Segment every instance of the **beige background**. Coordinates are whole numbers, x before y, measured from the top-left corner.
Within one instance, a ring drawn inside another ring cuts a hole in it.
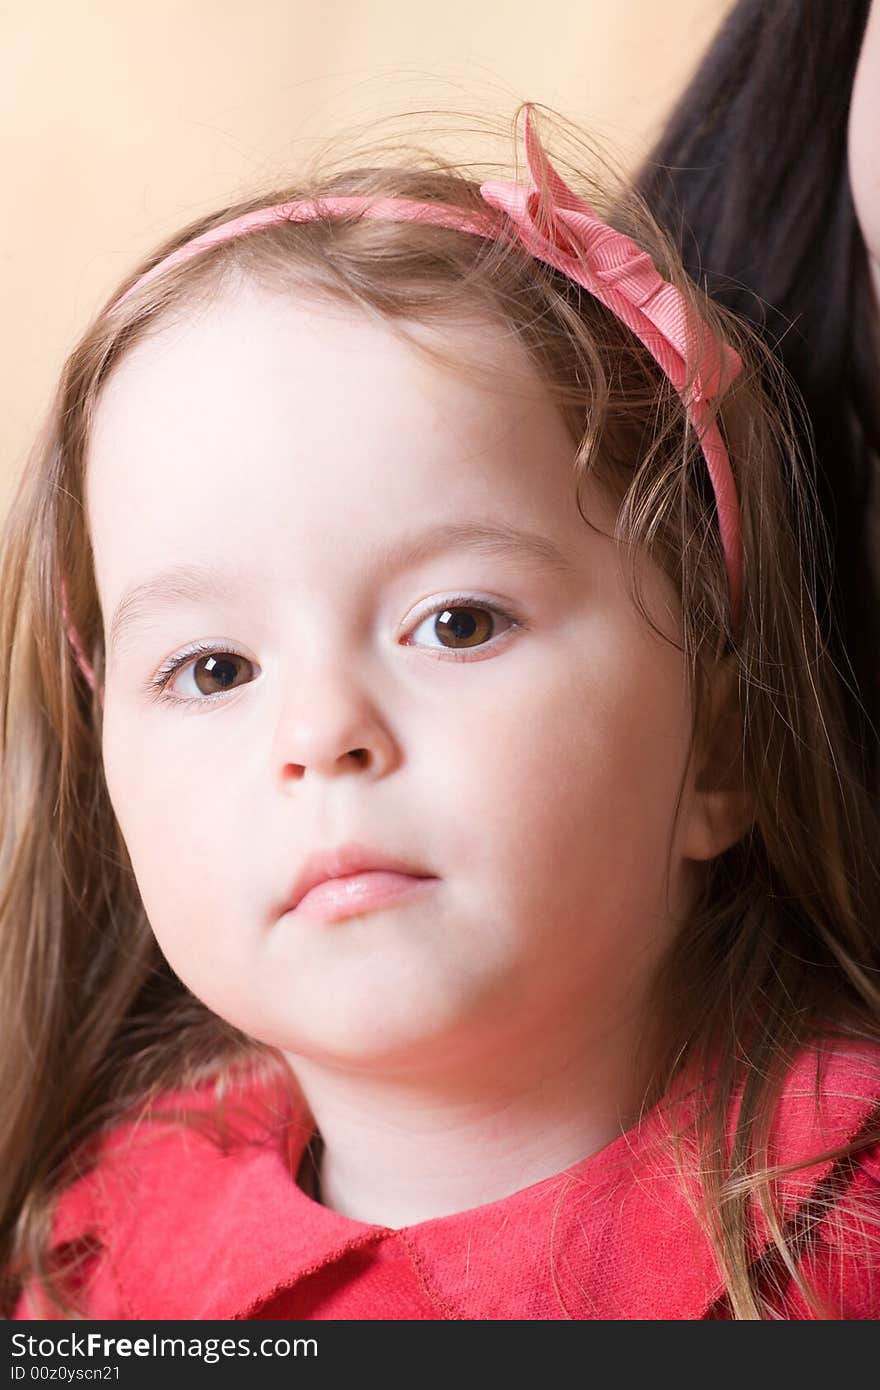
[[[200,0],[152,0],[147,7],[128,0],[8,0],[0,6],[0,117],[4,134],[0,180],[7,201],[2,220],[2,438],[0,442],[0,511],[4,511],[65,355],[98,306],[133,261],[176,226],[258,187],[290,181],[304,155],[330,134],[385,114],[427,107],[509,121],[519,100],[545,102],[590,131],[615,158],[629,164],[644,152],[732,0],[559,0],[554,7],[536,0],[446,0],[436,7],[413,0]]]

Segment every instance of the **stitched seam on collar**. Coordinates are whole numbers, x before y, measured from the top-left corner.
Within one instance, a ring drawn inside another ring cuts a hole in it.
[[[392,1233],[400,1244],[404,1247],[420,1287],[430,1302],[443,1313],[444,1318],[451,1320],[467,1320],[466,1315],[447,1300],[432,1284],[419,1252],[409,1240],[402,1230],[396,1230]]]
[[[103,1248],[103,1252],[96,1263],[96,1276],[103,1260],[112,1280],[114,1290],[121,1306],[129,1320],[139,1320],[139,1315],[127,1297],[123,1283],[120,1279],[115,1257],[116,1252],[111,1243],[110,1237],[109,1206],[107,1194],[107,1186],[103,1173],[97,1178],[96,1207],[96,1223]]]
[[[247,1320],[252,1316],[253,1312],[285,1291],[294,1288],[303,1280],[325,1268],[351,1252],[380,1244],[391,1234],[387,1229],[354,1237],[327,1256],[314,1261],[290,1278],[283,1278],[267,1291],[259,1293],[247,1304],[242,1312],[226,1315],[235,1320]]]

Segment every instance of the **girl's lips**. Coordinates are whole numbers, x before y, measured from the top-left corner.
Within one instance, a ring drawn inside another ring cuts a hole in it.
[[[419,876],[385,870],[375,870],[327,879],[313,887],[299,902],[289,915],[314,917],[327,921],[341,920],[346,917],[379,909],[422,891],[438,881],[437,876]]]

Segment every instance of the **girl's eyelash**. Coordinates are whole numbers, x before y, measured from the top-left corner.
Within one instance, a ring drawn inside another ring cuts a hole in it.
[[[204,655],[233,655],[249,661],[245,654],[229,644],[218,644],[207,642],[197,642],[164,663],[149,680],[146,687],[148,697],[157,701],[167,701],[181,705],[202,707],[224,697],[226,692],[222,691],[196,699],[182,697],[167,693],[167,688],[174,676],[188,664]],[[509,621],[514,629],[525,628],[527,624],[499,606],[475,595],[457,595],[448,597],[419,614],[411,625],[411,629],[417,627],[426,619],[446,609],[461,607],[477,607],[482,608]],[[469,660],[468,650],[477,651],[487,649],[483,647],[456,651],[447,649],[442,659],[453,660]]]

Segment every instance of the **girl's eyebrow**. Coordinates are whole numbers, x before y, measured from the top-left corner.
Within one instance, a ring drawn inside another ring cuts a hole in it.
[[[415,537],[405,537],[392,545],[373,552],[373,562],[377,569],[391,572],[406,568],[435,554],[457,547],[478,551],[490,556],[501,556],[534,562],[541,568],[565,574],[572,574],[576,566],[552,541],[539,533],[496,522],[450,522],[433,526]],[[117,605],[111,622],[108,648],[111,656],[120,648],[122,637],[147,621],[154,612],[184,603],[198,603],[232,588],[242,590],[250,586],[253,578],[239,569],[219,566],[216,562],[196,562],[174,565],[128,587]]]

